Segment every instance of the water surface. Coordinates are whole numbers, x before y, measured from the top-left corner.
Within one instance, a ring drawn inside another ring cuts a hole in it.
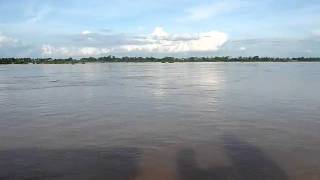
[[[202,180],[213,179],[222,180],[226,179],[245,180],[320,180],[320,98],[319,93],[320,63],[176,63],[172,64],[150,63],[111,63],[109,64],[62,65],[10,65],[0,66],[0,179],[65,179],[164,180]]]

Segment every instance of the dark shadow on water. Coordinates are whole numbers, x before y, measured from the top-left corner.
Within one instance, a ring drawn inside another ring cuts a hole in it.
[[[0,151],[0,180],[44,180],[48,179],[71,180],[81,180],[85,179],[102,180],[130,180],[136,178],[138,171],[138,163],[141,153],[137,148],[113,148],[111,149],[97,149],[91,150],[87,149],[79,150],[81,149],[73,150],[36,150],[32,149]]]
[[[196,156],[195,152],[191,149],[186,149],[178,152],[177,157],[177,168],[178,174],[181,180],[288,180],[286,173],[274,162],[265,155],[261,150],[254,146],[250,144],[240,140],[234,136],[226,136],[222,138],[224,141],[226,154],[232,163],[232,167],[217,167],[204,169],[199,167],[198,162],[196,162]]]
[[[141,158],[141,151],[136,148],[111,148],[109,149],[81,149],[59,150],[27,149],[0,151],[0,180],[90,180],[134,180],[138,175],[139,162]],[[217,167],[201,168],[196,160],[196,155],[195,151],[191,149],[187,149],[177,152],[177,169],[179,180],[288,180],[286,174],[274,161],[269,158],[258,148],[233,136],[223,136],[225,152],[232,164],[230,167]]]
[[[235,136],[230,135],[228,136],[224,136],[223,141],[224,139],[225,145],[226,153],[229,157],[231,159],[236,177],[241,180],[287,180],[288,178],[286,174],[273,160],[268,157],[258,148],[246,142],[242,141]]]
[[[198,166],[198,164],[195,159],[195,152],[191,149],[186,149],[179,152],[178,152],[177,156],[178,174],[181,180],[224,180],[233,179],[233,176],[232,169],[228,167],[215,168],[203,169]]]

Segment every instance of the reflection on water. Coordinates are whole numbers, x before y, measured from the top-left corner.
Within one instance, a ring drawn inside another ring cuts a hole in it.
[[[152,63],[111,63],[109,64],[63,65],[16,65],[0,66],[0,179],[117,179],[152,180],[230,179],[241,180],[266,179],[283,180],[320,180],[320,174],[320,110],[320,96],[317,96],[320,86],[320,63],[176,63],[172,64]]]

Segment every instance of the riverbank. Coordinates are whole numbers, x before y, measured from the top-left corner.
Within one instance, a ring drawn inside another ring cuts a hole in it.
[[[93,58],[95,57],[77,59],[69,58],[65,59],[43,58],[0,58],[0,64],[76,64],[95,63],[99,63],[122,62],[154,62],[165,63],[186,62],[320,62],[320,57],[309,57],[287,58],[261,57],[257,56],[251,57],[236,57],[238,58],[230,57],[194,57],[184,58],[166,57],[162,58],[148,57],[122,57],[109,56],[105,57]]]

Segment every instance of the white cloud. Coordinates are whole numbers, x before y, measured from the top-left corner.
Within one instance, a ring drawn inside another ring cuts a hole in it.
[[[0,31],[0,58],[3,57],[33,57],[38,55],[37,53],[38,51],[36,47],[27,43],[25,43],[14,37],[13,37],[3,34]]]
[[[91,56],[100,55],[106,54],[110,52],[110,49],[106,48],[102,48],[88,47],[83,47],[85,48],[80,48],[80,51],[81,55]]]
[[[42,55],[45,56],[52,57],[50,56],[59,57],[83,57],[92,56],[105,55],[110,52],[110,49],[106,48],[87,47],[57,47],[50,45],[43,45],[41,49]]]
[[[315,39],[309,39],[311,38],[303,39],[297,39],[275,38],[267,38],[265,39],[253,39],[231,40],[226,43],[219,51],[219,55],[226,56],[235,56],[233,57],[242,56],[258,56],[285,57],[318,56],[320,55],[319,50],[320,49],[319,42]],[[243,47],[247,49],[244,51],[239,50]]]
[[[133,51],[159,52],[164,53],[194,52],[215,51],[219,49],[225,42],[227,42],[228,38],[227,34],[217,31],[212,31],[203,33],[193,34],[185,34],[187,33],[181,35],[177,34],[172,35],[166,32],[163,28],[157,27],[151,35],[147,36],[141,40],[143,43],[136,45],[124,45],[122,48],[130,52]]]
[[[92,32],[88,30],[85,30],[80,33],[83,35],[88,35],[92,33]]]
[[[17,43],[18,41],[17,39],[3,35],[4,34],[0,33],[0,48],[3,47],[7,46],[11,46]]]
[[[169,36],[169,34],[162,28],[164,27],[156,27],[151,35],[153,36],[151,37],[158,38],[165,38]]]
[[[247,48],[243,46],[242,46],[238,49],[241,51],[245,51]]]
[[[93,41],[96,43],[96,47],[91,40],[86,39],[82,46],[58,46],[46,45],[42,46],[41,51],[43,56],[62,57],[79,57],[96,56],[100,56],[108,54],[115,54],[120,53],[125,54],[130,52],[137,53],[152,53],[167,54],[194,52],[211,52],[216,51],[223,45],[227,42],[228,38],[227,34],[217,31],[213,31],[201,33],[192,34],[188,33],[176,34],[171,34],[167,32],[161,27],[156,27],[152,33],[145,35],[136,36],[122,36],[117,38],[120,38],[113,41],[119,41],[119,43],[110,45],[102,46],[103,42],[108,38],[115,38],[118,36],[105,36],[96,34],[102,42],[98,41]],[[92,34],[88,31],[85,31],[81,34]],[[126,37],[126,39],[122,39]]]

